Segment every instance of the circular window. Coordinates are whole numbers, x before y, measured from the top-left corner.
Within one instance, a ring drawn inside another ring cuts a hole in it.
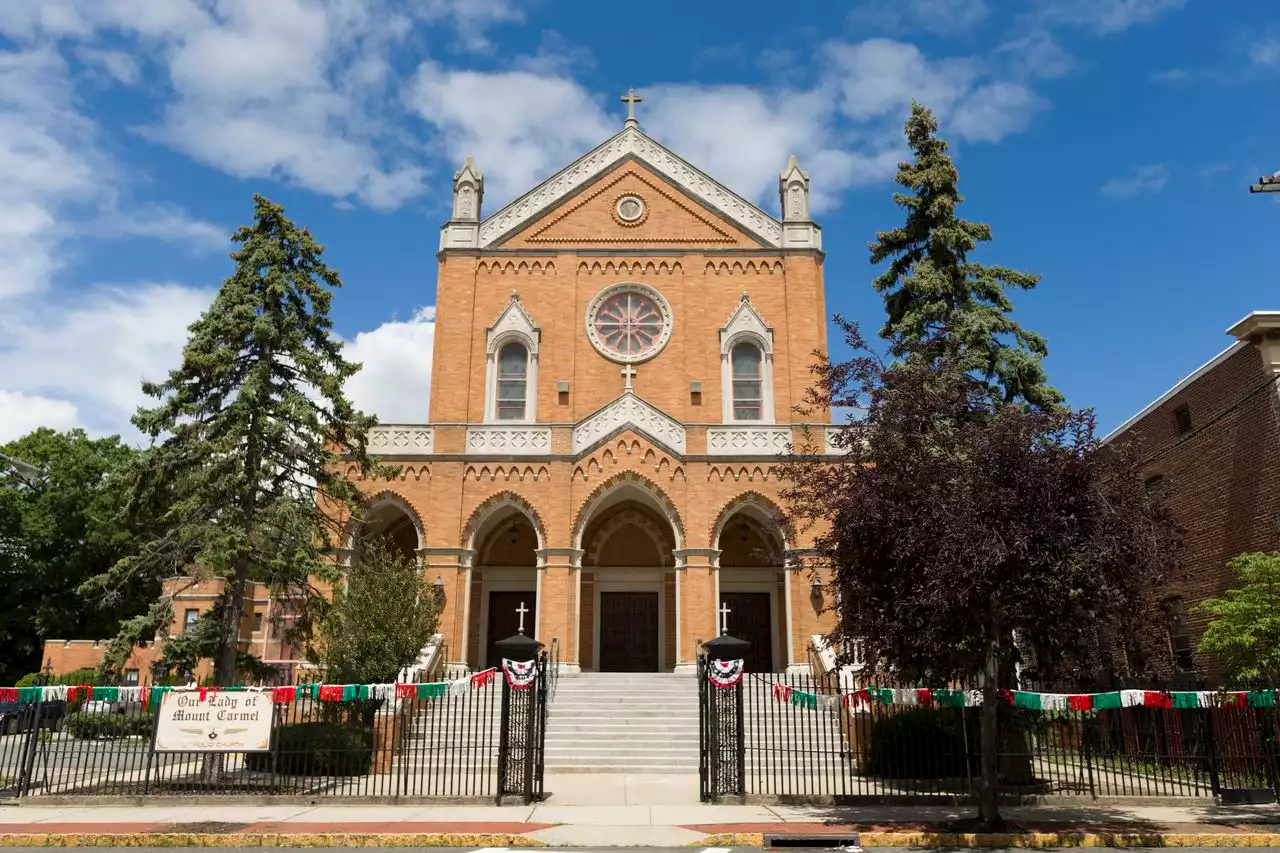
[[[597,350],[612,360],[625,363],[640,362],[653,357],[664,347],[670,336],[672,327],[671,311],[666,302],[656,290],[643,285],[627,283],[607,288],[595,297],[588,309],[586,321],[588,337]]]
[[[645,218],[646,208],[641,198],[632,194],[620,196],[615,206],[615,212],[618,218],[623,224],[633,225],[639,224]]]

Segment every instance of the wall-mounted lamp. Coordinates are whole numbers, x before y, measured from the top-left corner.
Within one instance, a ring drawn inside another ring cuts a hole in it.
[[[823,597],[823,585],[820,579],[815,575],[811,581],[810,586],[811,598],[815,604],[821,604]]]

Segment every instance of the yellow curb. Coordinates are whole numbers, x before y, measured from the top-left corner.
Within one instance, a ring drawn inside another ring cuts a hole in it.
[[[1014,847],[1036,848],[1055,847],[1098,847],[1115,848],[1138,847],[1265,847],[1280,846],[1280,833],[1200,833],[1192,834],[1170,833],[1003,833],[981,834],[974,833],[854,832],[863,847],[965,847],[969,848]],[[763,847],[764,833],[726,833],[709,836],[686,845],[692,847]]]
[[[545,842],[517,834],[411,833],[376,834],[372,833],[308,833],[304,834],[266,833],[228,834],[198,833],[13,833],[0,835],[0,848],[11,847],[279,847],[283,848],[338,847],[503,847],[527,848],[546,847]]]

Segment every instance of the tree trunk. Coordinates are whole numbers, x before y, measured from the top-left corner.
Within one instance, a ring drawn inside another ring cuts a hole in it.
[[[225,627],[222,646],[215,661],[214,674],[214,686],[232,686],[236,684],[239,637],[239,630],[244,610],[244,598],[248,572],[248,557],[240,556],[235,561],[235,572],[226,588],[223,615]]]
[[[983,703],[981,708],[979,816],[986,829],[996,829],[1001,823],[997,794],[998,758],[999,622],[997,613],[992,611],[992,632],[988,640],[986,655],[983,668]]]

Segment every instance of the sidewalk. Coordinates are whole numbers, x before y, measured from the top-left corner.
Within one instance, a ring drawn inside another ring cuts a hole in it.
[[[1016,835],[993,837],[958,834],[952,822],[973,816],[972,806],[785,806],[697,804],[697,777],[580,775],[548,779],[549,800],[529,806],[439,805],[253,805],[220,803],[213,797],[170,805],[157,799],[146,805],[41,806],[25,804],[0,806],[0,846],[452,846],[471,847],[760,846],[765,833],[859,834],[862,846],[986,846],[1015,843],[1024,846],[1280,846],[1280,806],[1220,807],[1202,803],[1168,806],[1077,805],[1008,807],[1003,810]]]

